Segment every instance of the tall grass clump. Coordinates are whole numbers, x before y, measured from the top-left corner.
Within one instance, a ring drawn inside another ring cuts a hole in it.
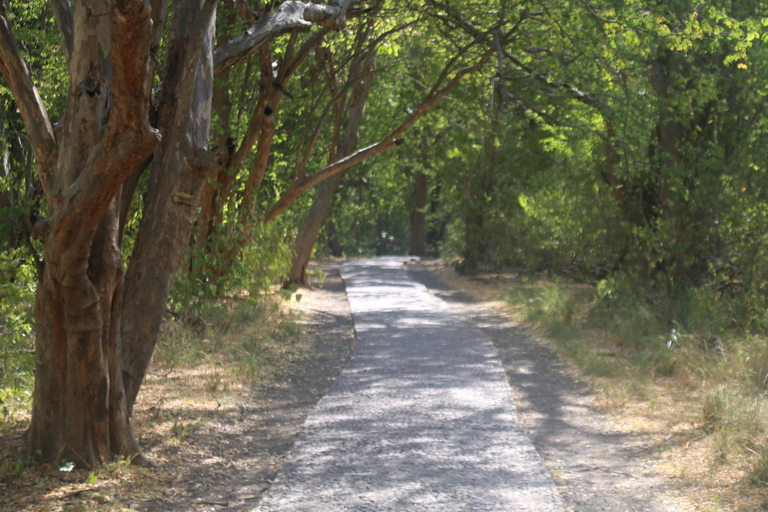
[[[234,378],[258,382],[280,371],[305,349],[296,319],[284,305],[300,298],[295,289],[283,290],[278,286],[289,269],[291,254],[285,237],[278,225],[271,224],[259,228],[254,237],[254,242],[224,275],[218,276],[213,273],[199,273],[193,269],[177,278],[169,302],[168,311],[154,359],[160,365],[174,367],[179,366],[188,367],[204,363],[222,368]]]
[[[744,361],[743,366],[743,378],[748,389],[755,395],[765,395],[768,391],[768,343],[762,342],[754,338],[753,343],[749,344],[747,348],[742,356]]]
[[[713,461],[716,465],[726,461],[728,456],[736,450],[754,450],[759,439],[764,430],[763,417],[763,401],[761,397],[752,397],[744,395],[733,385],[723,384],[705,391],[702,406],[703,430],[710,434],[713,454]]]
[[[525,320],[544,329],[546,335],[557,342],[567,355],[590,374],[597,376],[613,375],[622,370],[623,364],[598,343],[584,335],[585,322],[592,305],[593,291],[587,286],[570,283],[564,280],[524,279],[508,291],[506,299],[519,310]]]
[[[617,272],[593,286],[543,277],[516,280],[507,295],[507,300],[530,323],[540,328],[587,374],[600,377],[621,376],[623,382],[634,381],[632,389],[642,390],[644,385],[659,378],[671,379],[672,385],[698,400],[700,431],[711,446],[711,463],[716,467],[734,460],[747,461],[752,481],[764,485],[768,480],[768,417],[766,403],[768,395],[768,321],[765,310],[754,306],[763,302],[743,295],[719,293],[711,286],[684,290],[660,287],[657,283],[639,284],[643,280]]]
[[[750,469],[750,477],[753,483],[762,487],[768,487],[768,441],[764,439],[752,451],[754,456],[752,466]]]

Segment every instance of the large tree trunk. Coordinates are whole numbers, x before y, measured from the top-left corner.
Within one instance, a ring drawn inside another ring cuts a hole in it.
[[[235,148],[231,128],[232,104],[230,97],[230,71],[227,69],[219,73],[214,83],[212,102],[212,108],[217,117],[220,130],[215,139],[215,145],[218,149],[219,158],[211,177],[204,185],[200,196],[196,225],[196,232],[189,240],[189,252],[182,273],[191,275],[209,265],[209,260],[205,257],[211,253],[211,241],[222,234],[216,228],[222,226],[224,210],[223,203],[228,199],[230,188],[235,181],[237,175],[228,168]],[[216,46],[221,47],[230,40],[228,30],[218,35]],[[233,8],[227,17],[227,25],[231,26],[236,23],[237,13]]]
[[[147,4],[129,1],[105,15],[97,6],[77,1],[72,12],[76,34],[71,42],[69,98],[55,172],[38,159],[42,174],[47,174],[46,192],[52,199],[52,215],[35,229],[43,244],[46,264],[36,294],[36,375],[30,437],[30,451],[46,460],[66,458],[81,466],[90,466],[117,453],[142,458],[131,430],[120,369],[120,318],[123,271],[118,238],[119,228],[117,199],[122,182],[156,147],[159,136],[150,126],[145,106],[149,97],[149,82],[145,77],[149,68],[151,20]],[[133,51],[115,52],[120,47],[130,47]]]
[[[686,75],[685,58],[680,52],[671,50],[660,50],[661,54],[652,63],[651,83],[661,102],[658,122],[656,128],[656,141],[658,145],[658,164],[659,176],[658,189],[659,213],[662,223],[668,227],[670,237],[666,242],[666,255],[660,267],[676,281],[685,282],[689,277],[689,269],[695,244],[685,218],[683,193],[684,185],[684,171],[681,167],[682,161],[681,148],[686,137],[686,129],[680,121],[681,114],[674,103]]]
[[[328,238],[328,245],[332,255],[336,257],[340,257],[343,255],[343,251],[342,242],[340,238],[340,233],[339,233],[335,223],[331,219],[326,225],[326,230]]]
[[[305,288],[310,286],[306,273],[306,269],[310,261],[314,245],[336,191],[343,178],[345,173],[339,173],[322,182],[305,220],[294,243],[294,255],[290,272],[285,284],[296,284]]]
[[[295,284],[305,287],[309,287],[306,272],[316,240],[336,191],[346,172],[340,172],[327,179],[322,183],[294,244],[294,255],[288,277],[285,284]],[[373,80],[373,70],[375,66],[375,45],[367,49],[368,54],[365,58],[364,73],[364,78],[356,82],[348,109],[349,113],[345,134],[338,153],[338,160],[350,155],[355,151],[359,137],[359,131],[364,115],[367,100]]]
[[[206,5],[198,0],[175,2],[169,45],[158,123],[164,135],[153,162],[148,193],[138,235],[126,277],[124,297],[122,334],[124,346],[123,374],[129,412],[131,412],[151,359],[173,279],[182,259],[191,232],[202,187],[215,162],[214,155],[206,149],[209,136],[213,73],[212,60],[216,11],[206,10]],[[197,41],[182,43],[190,33],[206,34]]]
[[[411,216],[410,250],[408,254],[422,257],[426,255],[426,237],[427,233],[426,210],[429,199],[429,183],[428,176],[422,172],[419,172],[416,177],[416,182],[414,188],[414,195],[415,209]]]
[[[465,205],[464,214],[465,239],[462,255],[461,269],[463,273],[471,275],[477,273],[480,264],[481,254],[481,234],[483,227],[483,215],[473,195],[470,177],[467,177],[465,181],[464,198]]]
[[[464,247],[462,268],[465,273],[472,274],[477,273],[483,260],[487,258],[489,240],[487,238],[485,224],[488,199],[492,198],[496,164],[499,148],[497,136],[500,111],[496,108],[491,118],[490,129],[486,139],[487,165],[481,166],[479,180],[475,179],[475,182],[479,181],[479,186],[472,187],[473,180],[468,177],[465,183],[465,247]]]
[[[120,345],[119,333],[123,272],[119,249],[116,244],[118,225],[114,199],[101,221],[92,242],[65,249],[50,238],[45,246],[46,265],[38,291],[35,308],[37,323],[36,377],[30,440],[30,448],[45,460],[65,458],[82,466],[90,466],[115,454],[142,457],[129,423],[122,377],[119,371]],[[63,257],[85,257],[84,273],[76,277],[52,262],[63,253],[70,253]],[[57,274],[68,276],[64,279],[57,279]]]
[[[131,414],[155,347],[170,288],[188,242],[203,186],[222,153],[227,154],[230,148],[220,146],[218,155],[206,150],[210,135],[211,107],[214,74],[225,75],[227,68],[257,52],[269,56],[267,44],[272,37],[294,30],[304,30],[314,22],[332,30],[344,29],[347,8],[351,0],[342,0],[335,6],[298,2],[286,2],[276,9],[266,8],[260,12],[259,20],[244,33],[224,44],[214,52],[216,10],[217,0],[180,0],[173,4],[173,15],[159,103],[158,126],[163,134],[163,140],[154,157],[151,177],[139,232],[125,280],[122,334],[124,349],[122,369],[128,410]],[[255,135],[270,132],[281,95],[270,89],[273,93],[264,95],[268,103],[252,120],[263,128],[250,131]],[[260,151],[259,158],[268,159],[270,139]],[[241,163],[245,157],[236,154],[231,157]],[[249,147],[240,147],[246,153]]]
[[[659,116],[657,127],[657,140],[659,152],[659,197],[663,214],[673,217],[675,200],[673,197],[672,182],[675,178],[676,170],[680,162],[679,145],[685,130],[677,118],[678,114],[674,106],[666,103],[673,101],[675,97],[676,82],[683,77],[683,56],[676,51],[668,50],[665,54],[654,61],[652,67],[652,77],[651,82],[656,93],[663,102]]]

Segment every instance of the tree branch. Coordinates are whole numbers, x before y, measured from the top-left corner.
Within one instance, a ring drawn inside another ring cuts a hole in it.
[[[504,52],[506,57],[517,67],[528,75],[547,87],[556,90],[565,90],[574,99],[586,105],[602,110],[607,110],[609,106],[600,100],[566,83],[560,83],[551,81],[544,75],[535,71],[518,60],[507,52]],[[506,76],[500,75],[501,79],[508,79]],[[503,69],[500,62],[499,69]]]
[[[270,222],[279,216],[294,200],[313,186],[334,175],[344,171],[363,161],[401,144],[404,140],[387,138],[360,150],[327,166],[311,175],[296,179],[285,193],[267,212],[261,222],[265,223]]]
[[[33,82],[27,66],[18,49],[8,21],[4,1],[0,7],[0,69],[14,97],[25,124],[28,138],[38,166],[39,175],[48,200],[52,202],[53,177],[58,155],[58,147],[47,112]]]
[[[340,30],[346,27],[347,8],[353,0],[342,0],[338,6],[334,7],[329,5],[295,1],[289,1],[282,3],[275,13],[268,12],[256,23],[239,36],[234,38],[214,52],[214,68],[216,74],[240,61],[244,60],[257,51],[259,47],[275,37],[288,32],[309,30],[313,25],[318,25],[331,30]]]
[[[611,139],[606,135],[585,125],[576,125],[563,122],[553,115],[546,112],[540,109],[529,100],[520,96],[513,95],[505,86],[501,86],[506,97],[511,101],[522,104],[527,109],[536,114],[553,125],[565,128],[569,128],[578,130],[593,134],[602,139],[612,150],[617,151]]]
[[[62,41],[62,46],[67,64],[69,64],[73,43],[74,34],[73,36],[74,24],[73,9],[69,0],[51,0],[51,5],[55,15],[56,22]]]
[[[306,171],[311,154],[321,133],[324,124],[332,108],[340,101],[342,102],[336,113],[336,121],[334,124],[334,136],[331,143],[331,160],[335,160],[335,152],[337,149],[338,129],[341,122],[341,115],[347,92],[355,81],[362,79],[369,73],[354,75],[357,71],[357,66],[353,67],[347,80],[340,91],[336,91],[337,73],[332,57],[333,56],[329,56],[329,84],[331,84],[331,91],[334,95],[326,105],[317,123],[310,140],[304,151],[304,156],[298,168],[297,175],[299,179],[306,177]]]
[[[608,24],[617,23],[619,18],[609,19],[605,18],[599,15],[592,6],[589,1],[582,0],[578,0],[589,12],[594,18],[601,22]]]
[[[149,0],[151,11],[151,16],[153,23],[152,32],[153,46],[159,46],[163,29],[165,24],[169,0]],[[153,58],[157,58],[154,54],[156,51],[153,47]]]
[[[306,58],[312,50],[316,48],[323,40],[330,30],[326,28],[324,28],[315,33],[304,42],[296,53],[295,57],[290,61],[286,60],[285,69],[280,71],[284,82],[289,77],[293,75],[300,65]]]
[[[251,150],[256,142],[260,137],[265,125],[264,121],[265,115],[265,110],[272,99],[272,74],[270,53],[267,48],[261,48],[260,63],[260,69],[261,73],[260,80],[261,81],[259,98],[256,106],[249,120],[246,132],[239,147],[231,157],[228,168],[232,170],[237,170],[245,161]],[[270,105],[270,109],[274,111],[274,105]]]
[[[299,176],[281,197],[267,212],[262,220],[263,223],[268,223],[276,218],[298,197],[313,186],[330,177],[346,170],[361,162],[397,146],[404,141],[399,137],[421,117],[428,111],[436,107],[440,99],[446,95],[456,87],[464,76],[477,72],[488,62],[495,52],[494,50],[487,50],[481,56],[476,64],[460,69],[444,88],[438,90],[436,85],[422,103],[411,113],[407,119],[378,142],[357,151],[325,167],[309,176]],[[456,61],[452,58],[445,66],[450,67]],[[444,69],[440,76],[445,78],[446,74]]]
[[[313,133],[309,143],[304,151],[304,157],[301,156],[301,152],[297,150],[296,154],[295,177],[301,176],[306,174],[306,169],[311,152],[319,136],[321,128],[325,121],[332,105],[339,100],[341,96],[337,95],[327,103],[321,115]],[[324,93],[328,88],[326,83],[316,101],[312,102],[308,117],[313,115]],[[300,138],[299,149],[303,148],[307,132],[310,124],[306,124]]]

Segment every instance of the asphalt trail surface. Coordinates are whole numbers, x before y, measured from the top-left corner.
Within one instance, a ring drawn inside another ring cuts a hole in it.
[[[328,511],[564,511],[563,505],[551,477],[517,419],[513,397],[503,369],[490,340],[408,276],[403,269],[404,257],[350,261],[341,268],[358,338],[356,350],[348,366],[308,418],[278,477],[256,510],[261,512]]]

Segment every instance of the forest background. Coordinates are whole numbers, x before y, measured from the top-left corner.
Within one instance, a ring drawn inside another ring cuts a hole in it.
[[[310,257],[403,254],[449,258],[462,273],[515,273],[518,281],[507,297],[564,342],[571,356],[596,375],[622,374],[629,368],[643,378],[676,376],[700,399],[702,432],[713,440],[713,466],[741,453],[745,479],[760,487],[768,483],[765,399],[768,388],[768,260],[768,110],[768,3],[759,1],[522,0],[393,2],[377,0],[332,3],[231,1],[125,2],[9,0],[0,9],[2,85],[0,119],[0,413],[7,428],[28,429],[31,458],[93,466],[117,454],[143,460],[128,421],[159,339],[161,351],[170,324],[205,332],[222,310],[246,306],[269,313],[273,284],[284,284],[286,299],[307,283]],[[627,356],[610,362],[576,330],[605,330]],[[103,437],[81,434],[103,422]],[[66,380],[76,373],[87,376],[77,383]],[[9,459],[2,472],[17,471]],[[79,354],[77,346],[100,347]]]

